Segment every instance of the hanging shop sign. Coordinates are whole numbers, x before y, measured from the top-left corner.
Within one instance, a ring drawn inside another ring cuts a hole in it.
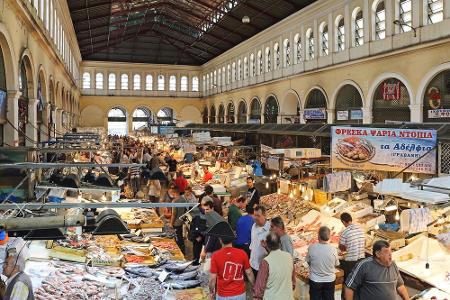
[[[361,110],[351,110],[351,119],[354,120],[362,120],[363,118],[363,111]]]
[[[384,82],[382,88],[382,99],[385,100],[399,100],[401,92],[400,91],[400,82],[392,83]]]
[[[326,109],[324,108],[310,108],[304,110],[304,118],[307,120],[319,120],[326,119]]]
[[[339,121],[343,121],[348,120],[349,116],[349,112],[347,110],[345,111],[337,111],[337,120]]]
[[[433,118],[450,118],[450,109],[435,109],[433,110],[428,110],[428,118],[432,119]]]
[[[174,127],[164,126],[160,126],[159,129],[159,134],[162,135],[170,135],[174,134],[176,128]]]
[[[332,168],[341,169],[375,170],[388,171],[401,171],[406,168],[405,172],[423,173],[432,174],[436,173],[436,141],[437,135],[435,130],[405,129],[369,128],[362,127],[357,128],[334,126],[332,128],[332,149],[331,158]]]

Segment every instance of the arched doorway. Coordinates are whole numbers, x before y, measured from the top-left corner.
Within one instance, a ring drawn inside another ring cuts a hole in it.
[[[173,109],[168,107],[164,107],[159,110],[157,114],[157,120],[159,124],[165,125],[174,124],[174,114]]]
[[[127,135],[127,121],[126,112],[124,109],[117,107],[111,109],[108,113],[108,134],[113,135]]]
[[[202,113],[202,120],[203,124],[207,124],[208,122],[208,108],[205,106]]]
[[[249,123],[258,124],[262,123],[261,122],[261,104],[258,98],[253,98],[251,102],[250,109]]]
[[[344,123],[349,124],[353,124],[362,123],[363,118],[362,109],[363,101],[360,93],[356,87],[350,84],[346,84],[339,90],[336,97],[335,112],[335,123],[340,124]]]
[[[212,105],[210,109],[209,119],[210,121],[209,123],[213,124],[216,123],[216,112],[215,105]]]
[[[2,49],[0,46],[0,145],[3,145],[4,141],[4,137],[3,134],[4,130],[3,126],[7,121],[6,115],[7,111],[7,87],[6,80],[5,63]]]
[[[266,100],[265,104],[264,113],[264,123],[272,123],[276,124],[278,120],[278,116],[279,110],[278,102],[274,96],[269,96]]]
[[[235,124],[235,107],[233,103],[234,102],[230,102],[227,107],[227,123]]]
[[[18,102],[19,111],[18,114],[18,126],[19,146],[26,146],[26,142],[27,140],[32,143],[36,142],[29,137],[28,138],[26,129],[29,118],[29,96],[32,89],[32,82],[31,65],[27,57],[24,57],[21,62],[20,67],[19,80],[19,84],[20,96]]]
[[[446,70],[439,73],[431,80],[426,89],[423,101],[423,118],[424,122],[450,122],[450,70]]]
[[[218,122],[219,124],[223,124],[225,120],[225,112],[224,105],[222,104],[219,105],[218,114]]]
[[[389,78],[379,84],[376,89],[373,98],[373,118],[372,123],[384,123],[387,121],[391,121],[410,122],[410,111],[409,107],[410,103],[410,95],[405,85],[399,80],[395,78]]]
[[[151,111],[148,108],[144,107],[139,107],[134,110],[132,117],[132,129],[135,130],[141,130],[145,128],[149,128],[149,125],[152,124],[153,120]]]
[[[315,89],[311,90],[306,99],[305,107],[304,112],[304,118],[307,123],[327,123],[327,102],[325,94],[319,89],[315,88]]]
[[[239,124],[243,124],[247,123],[247,107],[245,101],[240,101],[238,108],[238,122]]]

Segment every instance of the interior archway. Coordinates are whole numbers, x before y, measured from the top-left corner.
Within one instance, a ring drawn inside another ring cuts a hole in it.
[[[225,109],[223,104],[220,104],[218,110],[218,123],[221,124],[225,123]]]
[[[227,123],[235,124],[235,107],[233,102],[230,102],[227,106]]]
[[[275,125],[278,121],[279,108],[277,99],[273,96],[269,96],[266,100],[265,104],[264,113],[264,123],[275,123]]]
[[[286,96],[282,104],[282,108],[281,123],[286,123],[291,124],[300,122],[300,104],[297,96],[294,92],[290,91]]]
[[[127,135],[127,116],[126,112],[123,108],[117,107],[113,107],[115,108],[110,109],[108,113],[108,134],[113,135]]]
[[[304,118],[307,123],[327,123],[327,100],[325,95],[319,88],[315,88],[311,90],[306,99],[304,113]]]
[[[157,120],[159,124],[165,125],[174,124],[174,120],[175,118],[173,109],[168,107],[164,107],[160,109],[157,114]]]
[[[238,108],[238,122],[239,124],[243,124],[247,123],[247,106],[245,102],[246,101],[240,101]]]
[[[149,128],[150,124],[152,124],[153,120],[152,113],[148,108],[144,107],[139,107],[134,110],[132,117],[132,129],[135,130],[141,130],[145,128]]]
[[[250,106],[250,112],[249,123],[255,123],[260,124],[261,122],[261,104],[258,98],[256,98],[256,97],[252,99]]]

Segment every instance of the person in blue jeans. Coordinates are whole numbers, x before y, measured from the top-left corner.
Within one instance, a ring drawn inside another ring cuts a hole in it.
[[[254,223],[254,217],[253,219],[254,209],[252,206],[246,206],[246,215],[241,216],[238,220],[236,224],[236,239],[233,244],[234,247],[244,250],[247,254],[250,258],[250,251],[249,247],[251,242],[251,230]]]

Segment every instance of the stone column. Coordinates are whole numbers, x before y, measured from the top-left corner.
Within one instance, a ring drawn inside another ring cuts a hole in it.
[[[364,107],[362,108],[363,114],[363,124],[371,124],[372,122],[372,108],[370,107]]]
[[[37,141],[37,106],[38,100],[36,99],[29,99],[28,108],[28,121],[26,125],[26,132],[25,130],[26,136],[30,139],[26,139],[26,146],[35,146],[35,145]]]
[[[344,14],[344,29],[345,37],[344,35],[345,41],[345,48],[346,50],[351,48],[352,46],[352,38],[353,34],[352,27],[352,22],[353,22],[349,4],[346,4],[344,8],[345,9]]]
[[[260,124],[264,124],[264,113],[262,112],[260,116]]]
[[[248,125],[250,118],[251,115],[250,114],[246,114],[246,122]]]
[[[127,116],[127,121],[126,119],[127,125],[127,135],[133,132],[133,120],[132,116]]]
[[[443,6],[444,8],[444,19],[449,19],[450,17],[450,0],[444,0]]]
[[[300,124],[306,124],[306,121],[304,117],[304,110],[302,109],[300,109],[299,116],[300,120]]]
[[[18,145],[19,136],[18,131],[13,127],[18,128],[18,100],[20,96],[20,91],[14,90],[7,90],[7,118],[9,121],[5,124],[4,131],[4,142],[9,145],[14,146]],[[14,125],[8,123],[10,122]]]
[[[234,117],[234,124],[238,124],[238,116],[239,118],[238,112],[239,111],[235,110]]]
[[[328,109],[326,110],[327,114],[327,122],[328,124],[332,124],[334,120],[334,109]]]
[[[364,34],[363,41],[364,39],[364,44],[369,43],[372,38],[372,29],[371,31],[372,25],[372,21],[371,23],[372,15],[372,11],[369,2],[369,0],[364,0],[363,9],[362,7],[363,13],[363,26],[364,24],[363,30]]]
[[[62,116],[63,110],[59,108],[56,108],[55,114],[55,118],[56,134],[57,137],[62,135],[65,132],[63,127],[62,124]]]
[[[414,105],[409,105],[410,111],[410,118],[411,122],[420,123],[424,122],[423,121],[423,107],[422,105],[412,104]]]
[[[390,0],[386,0],[385,3],[385,14],[386,38],[391,36],[395,34],[395,30],[393,22],[395,19],[395,1]]]

